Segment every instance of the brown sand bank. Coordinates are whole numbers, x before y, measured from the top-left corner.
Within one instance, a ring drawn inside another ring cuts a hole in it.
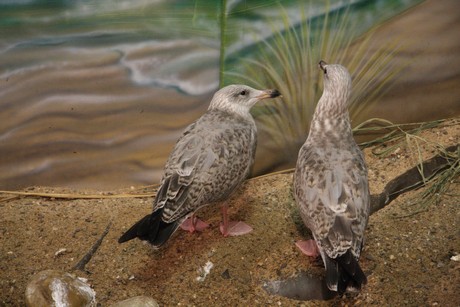
[[[375,50],[384,45],[400,41],[401,50],[396,56],[394,60],[399,65],[407,66],[394,86],[375,106],[369,113],[370,117],[383,117],[398,123],[405,122],[416,122],[460,116],[460,62],[460,40],[458,36],[460,29],[460,2],[455,0],[428,0],[400,15],[379,27],[372,38]]]
[[[420,191],[410,192],[398,198],[385,208],[371,216],[366,235],[366,244],[361,261],[364,271],[368,274],[369,282],[359,295],[325,302],[302,302],[267,294],[262,288],[263,281],[285,279],[303,270],[318,275],[323,274],[322,263],[303,256],[294,245],[295,241],[309,236],[299,223],[300,219],[291,193],[292,173],[250,179],[230,203],[231,218],[244,220],[254,227],[253,233],[239,237],[223,238],[218,230],[220,215],[219,208],[204,210],[198,214],[213,225],[203,233],[193,234],[179,231],[162,250],[155,251],[138,240],[119,245],[116,240],[129,226],[151,210],[152,198],[73,199],[3,196],[0,200],[0,306],[23,305],[25,287],[30,277],[41,270],[52,269],[70,270],[99,238],[108,224],[112,223],[110,230],[98,250],[86,266],[87,272],[76,271],[77,275],[88,278],[96,293],[98,302],[105,306],[117,301],[138,295],[152,296],[165,306],[237,306],[300,306],[361,305],[390,306],[457,306],[460,301],[460,263],[449,259],[460,252],[459,178],[454,179],[449,190],[421,213],[413,214],[420,208],[412,204]],[[435,142],[447,146],[460,143],[460,123],[456,120],[422,133],[424,140],[413,138],[409,147],[403,144],[387,157],[376,157],[369,149],[365,151],[372,193],[380,192],[388,181],[418,163],[417,140],[424,160],[435,154]],[[209,260],[214,266],[204,281],[198,281],[199,271]],[[64,193],[72,192],[64,189],[30,188],[29,192]]]

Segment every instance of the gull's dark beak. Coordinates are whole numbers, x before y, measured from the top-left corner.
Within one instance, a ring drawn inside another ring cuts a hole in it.
[[[261,95],[257,96],[258,99],[262,99],[271,98],[280,97],[281,95],[279,91],[275,89],[269,89],[267,90],[263,90]]]
[[[325,73],[327,73],[326,68],[327,63],[325,61],[321,60],[318,65],[321,70]]]

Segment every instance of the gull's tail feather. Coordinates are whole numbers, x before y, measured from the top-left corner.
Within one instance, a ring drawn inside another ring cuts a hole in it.
[[[147,215],[136,223],[127,231],[119,238],[118,242],[122,243],[130,240],[136,238],[150,242],[153,246],[157,248],[164,244],[179,226],[180,224],[176,222],[168,223],[162,221],[161,216],[162,218],[163,209],[159,209],[151,214]]]
[[[341,295],[347,291],[353,291],[361,289],[362,285],[367,284],[367,279],[364,273],[360,267],[357,259],[352,254],[349,249],[346,253],[336,258],[331,258],[326,256],[326,281],[328,288],[332,291],[337,291]]]

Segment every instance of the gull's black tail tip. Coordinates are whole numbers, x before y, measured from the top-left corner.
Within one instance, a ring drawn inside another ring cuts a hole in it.
[[[153,215],[149,214],[137,222],[127,231],[119,238],[118,243],[122,243],[126,242],[135,238],[139,238],[140,239],[145,238],[150,235],[154,235],[157,231],[158,226],[156,225],[155,221],[152,221],[152,216]]]
[[[367,278],[359,265],[358,261],[352,254],[349,249],[346,253],[334,259],[327,257],[326,264],[326,282],[329,289],[333,291],[337,291],[339,295],[343,295],[346,292],[355,292],[360,290],[363,285],[367,283]]]
[[[118,239],[118,243],[123,243],[133,239],[138,238],[141,240],[147,241],[151,244],[156,248],[160,247],[162,245],[167,242],[167,241],[177,228],[178,228],[179,224],[175,222],[169,223],[162,221],[162,209],[159,209],[151,214],[147,215],[143,218],[137,222]]]

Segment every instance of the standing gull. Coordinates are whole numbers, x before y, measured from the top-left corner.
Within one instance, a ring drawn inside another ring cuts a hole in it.
[[[319,251],[326,268],[326,282],[329,289],[342,294],[347,290],[360,289],[367,279],[358,262],[363,243],[363,236],[368,220],[370,209],[367,169],[363,155],[353,138],[347,106],[351,90],[351,77],[346,68],[340,65],[330,65],[320,60],[319,67],[324,73],[324,90],[315,111],[307,140],[300,150],[294,177],[294,188],[295,198],[305,225],[311,230],[315,241],[297,242],[297,246],[306,254],[312,256],[318,256]]]
[[[154,247],[158,247],[165,243],[178,227],[185,221],[183,228],[192,232],[196,230],[201,230],[208,225],[194,217],[194,212],[206,205],[226,200],[235,189],[239,187],[249,173],[254,160],[257,138],[257,132],[255,123],[249,111],[259,101],[266,98],[273,98],[280,95],[277,90],[257,90],[245,85],[229,85],[216,92],[206,113],[195,122],[187,127],[177,142],[166,163],[162,180],[153,205],[153,213],[146,216],[139,221],[120,237],[119,244],[137,237],[142,240],[149,241]],[[249,226],[241,222],[228,222],[227,205],[224,201],[222,208],[223,221],[220,228],[224,236],[244,234],[252,230]]]

